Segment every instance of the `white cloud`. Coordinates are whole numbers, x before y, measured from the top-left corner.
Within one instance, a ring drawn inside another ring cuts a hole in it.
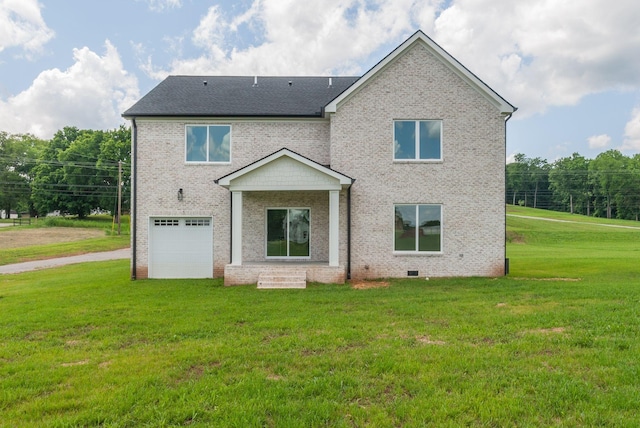
[[[515,118],[522,118],[555,105],[573,105],[586,95],[614,89],[639,89],[640,85],[637,77],[640,73],[640,37],[636,37],[638,21],[637,2],[633,0],[576,0],[529,2],[519,2],[504,0],[455,0],[435,21],[434,39],[464,64],[520,109]]]
[[[124,122],[120,115],[139,98],[137,79],[124,70],[120,57],[116,49],[110,42],[105,41],[105,55],[100,56],[86,47],[73,50],[74,64],[66,70],[52,69],[41,72],[29,88],[4,102],[0,100],[0,117],[3,117],[3,131],[22,133],[28,132],[43,138],[51,138],[56,131],[66,126],[75,126],[88,129],[110,129]]]
[[[41,5],[35,0],[0,0],[0,52],[8,48],[15,47],[20,47],[29,55],[40,52],[45,44],[54,37],[54,32],[48,28],[43,19],[41,13]]]
[[[158,67],[147,63],[144,68],[153,78],[171,74],[258,74],[262,75],[359,74],[363,72],[362,65],[372,53],[383,46],[391,49],[419,28],[422,24],[432,27],[441,0],[381,0],[377,1],[359,0],[325,0],[321,2],[302,2],[295,0],[254,0],[249,8],[234,16],[229,16],[217,6],[211,7],[193,32],[192,43],[201,49],[202,55],[195,58],[178,58],[167,67]],[[255,34],[260,43],[240,49],[235,46],[235,37],[241,27]]]
[[[602,149],[607,147],[611,144],[611,140],[612,140],[610,136],[606,134],[602,134],[600,135],[596,135],[592,136],[587,139],[589,148],[592,149]]]
[[[158,12],[162,12],[166,10],[182,7],[182,0],[142,0],[147,2],[150,10]]]
[[[509,0],[327,0],[320,2],[303,2],[295,0],[254,0],[246,9],[224,9],[220,6],[212,6],[193,32],[191,41],[200,51],[202,55],[176,58],[168,65],[160,65],[147,61],[144,68],[151,77],[162,78],[169,74],[257,74],[261,75],[324,74],[361,74],[416,30],[421,29],[494,89],[519,108],[516,119],[545,111],[548,106],[575,105],[584,96],[613,89],[640,89],[640,39],[637,35],[637,0],[575,0],[531,2],[517,2]],[[253,40],[253,44],[239,46],[238,38]]]
[[[640,107],[637,107],[633,110],[631,119],[627,123],[625,127],[624,140],[623,144],[620,148],[620,150],[628,150],[633,151],[640,152]]]

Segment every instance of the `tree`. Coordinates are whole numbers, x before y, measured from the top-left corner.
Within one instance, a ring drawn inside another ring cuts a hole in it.
[[[11,210],[15,209],[19,211],[33,211],[30,205],[30,183],[32,179],[32,169],[35,164],[35,159],[44,142],[29,134],[10,135],[5,132],[0,132],[0,209],[5,210],[5,215],[9,216]]]
[[[596,215],[600,215],[604,208],[607,218],[617,217],[616,210],[617,195],[622,189],[624,180],[621,178],[626,168],[626,164],[628,159],[616,150],[610,150],[601,153],[589,163],[589,178],[594,188],[597,202],[596,209]]]
[[[119,128],[106,132],[102,143],[100,147],[97,164],[101,184],[115,189],[113,194],[105,194],[101,200],[99,206],[105,209],[114,209],[116,200],[118,177],[118,163],[122,162],[122,177],[121,181],[122,191],[122,207],[126,212],[130,207],[130,184],[131,162],[131,129],[121,125]]]
[[[633,158],[625,158],[624,169],[618,176],[618,188],[614,197],[617,210],[617,218],[634,219],[637,221],[640,219],[640,154],[636,154]]]
[[[62,130],[57,132],[44,148],[39,156],[37,164],[34,168],[34,178],[32,184],[32,201],[37,212],[43,215],[58,210],[64,213],[68,211],[67,206],[68,187],[65,182],[64,174],[59,157],[70,145],[78,137],[79,131],[76,127],[66,127]]]
[[[526,177],[526,165],[525,160],[526,158],[524,154],[519,153],[514,156],[514,162],[510,163],[506,165],[507,194],[511,193],[512,204],[516,206],[518,196],[520,192],[524,192]]]
[[[511,194],[512,204],[521,203],[527,206],[530,200],[534,208],[540,206],[539,202],[543,202],[542,207],[549,208],[548,185],[548,176],[550,168],[546,160],[539,158],[531,159],[520,153],[515,155],[513,163],[507,164],[506,168],[507,186],[507,195]],[[516,199],[519,195],[520,199]],[[545,195],[540,199],[539,197]]]
[[[32,186],[32,200],[39,213],[48,213],[54,211],[76,215],[81,218],[90,214],[92,210],[99,209],[114,211],[118,181],[118,161],[128,162],[123,169],[123,177],[129,182],[130,144],[130,130],[123,126],[112,131],[79,130],[74,127],[67,127],[57,132],[43,151],[35,169],[35,175]],[[124,196],[128,202],[128,185]]]
[[[526,162],[526,169],[529,186],[533,192],[533,207],[538,209],[541,199],[545,202],[541,205],[545,208],[549,207],[548,189],[549,185],[549,177],[550,165],[545,160],[538,157],[533,159],[525,158]],[[543,199],[538,197],[540,193],[544,195]]]
[[[565,157],[557,160],[551,167],[549,174],[549,188],[551,189],[555,202],[563,209],[572,213],[577,212],[583,214],[590,215],[590,202],[592,191],[588,177],[590,161],[577,153],[573,153],[572,157]]]

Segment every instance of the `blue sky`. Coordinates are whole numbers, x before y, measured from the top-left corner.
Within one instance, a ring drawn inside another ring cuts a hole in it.
[[[514,105],[520,108],[508,123],[507,157],[519,153],[552,161],[576,152],[591,158],[608,149],[617,149],[629,156],[640,152],[640,10],[635,0],[576,0],[515,2],[511,0],[232,0],[216,1],[194,0],[0,0],[0,131],[34,134],[45,139],[66,125],[92,129],[111,129],[124,123],[120,114],[169,74],[248,75],[361,75],[419,28]]]

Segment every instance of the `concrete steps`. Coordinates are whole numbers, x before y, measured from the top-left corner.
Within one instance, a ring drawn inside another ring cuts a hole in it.
[[[307,277],[306,270],[281,268],[273,268],[261,272],[257,284],[257,289],[288,289],[286,288],[302,289],[306,288],[306,281]]]

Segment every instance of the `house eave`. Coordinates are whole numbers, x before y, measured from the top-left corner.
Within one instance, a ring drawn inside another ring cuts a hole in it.
[[[219,115],[203,113],[190,113],[186,114],[168,113],[128,113],[126,112],[121,115],[124,119],[130,120],[134,118],[169,119],[191,119],[195,118],[226,119],[249,119],[256,120],[263,119],[268,120],[281,119],[285,120],[298,119],[321,119],[325,116],[322,111],[312,115],[283,115],[257,114],[253,115],[249,114],[229,114]]]

